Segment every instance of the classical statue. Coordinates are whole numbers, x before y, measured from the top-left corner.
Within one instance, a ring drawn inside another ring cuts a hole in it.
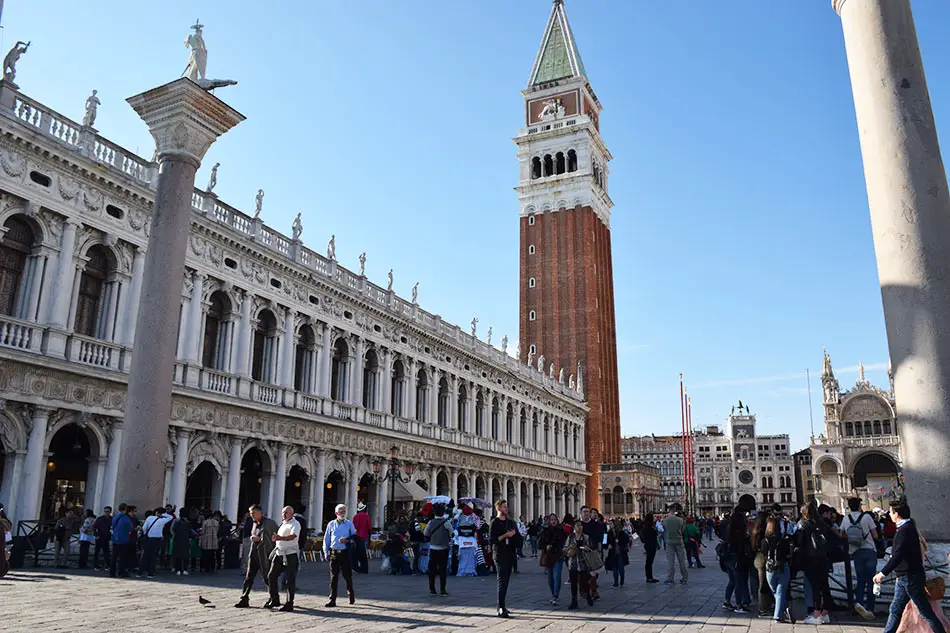
[[[412,290],[412,302],[414,305],[417,304],[418,296],[418,290],[419,282],[417,282],[413,285]]]
[[[196,23],[190,28],[194,30],[194,34],[188,36],[185,41],[185,47],[190,49],[190,55],[188,64],[183,74],[196,83],[206,78],[206,72],[207,50],[204,42],[202,33],[203,25],[199,24],[196,19]]]
[[[387,290],[392,292],[393,288],[393,269],[389,269],[387,277],[388,281]]]
[[[530,368],[534,365],[535,358],[535,354],[534,352],[529,350],[527,357],[527,364]],[[520,353],[520,343],[519,345],[519,355]]]
[[[474,337],[476,336],[477,325],[478,323],[478,319],[477,317],[473,317],[473,318],[470,325],[471,325],[471,336]]]
[[[553,379],[555,374],[555,366],[553,362],[552,362],[549,367],[549,378]]]
[[[486,341],[489,346],[491,345],[492,332],[493,332],[491,325],[488,329],[487,334],[487,341]]]
[[[521,350],[520,343],[520,339],[516,345],[516,357],[520,363]],[[530,361],[528,363],[530,366]]]
[[[335,234],[331,236],[328,245],[327,254],[327,258],[332,261],[336,261],[335,244]]]
[[[544,370],[545,361],[545,357],[543,354],[539,356],[537,366],[537,370],[541,373],[543,374]]]
[[[202,30],[204,26],[197,22],[191,28],[196,32],[185,39],[185,46],[190,49],[189,62],[182,74],[196,83],[204,90],[213,90],[214,88],[236,84],[236,81],[227,79],[210,79],[206,77],[207,50],[203,38]]]
[[[366,252],[363,252],[359,257],[359,262],[360,266],[359,271],[360,276],[365,276]]]
[[[32,42],[26,42],[18,41],[10,50],[4,58],[3,67],[3,80],[13,83],[16,72],[16,64],[21,55],[27,51]]]
[[[562,367],[559,372],[558,379],[558,381],[562,386],[565,382],[565,375],[564,368]]]
[[[569,378],[569,380],[568,385],[569,389],[574,390],[575,388],[575,381],[574,376],[572,373]]]
[[[210,173],[209,180],[206,191],[207,193],[211,193],[216,185],[217,181],[217,171],[221,163],[217,162],[212,168]]]
[[[87,99],[85,103],[85,111],[82,123],[82,127],[93,127],[97,114],[97,108],[101,103],[100,99],[97,96],[97,90],[93,89],[91,94]]]
[[[295,241],[299,241],[303,229],[301,219],[301,214],[302,213],[298,212],[293,223],[292,228],[292,239]]]
[[[262,210],[262,205],[264,194],[264,189],[259,189],[256,195],[255,200],[255,209],[254,218],[257,219],[259,218]]]
[[[504,335],[501,341],[501,349],[503,353],[506,353],[508,344],[508,339],[507,335]]]

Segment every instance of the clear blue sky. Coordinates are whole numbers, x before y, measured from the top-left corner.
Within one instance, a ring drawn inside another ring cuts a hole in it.
[[[623,427],[624,433],[673,432],[679,430],[678,373],[683,371],[693,397],[694,424],[721,423],[740,396],[758,414],[762,432],[791,432],[793,448],[805,446],[810,421],[804,370],[811,368],[817,431],[821,424],[819,372],[823,345],[829,348],[844,388],[854,383],[858,360],[869,366],[868,378],[885,387],[887,351],[862,167],[840,22],[827,0],[705,3],[567,0],[567,11],[592,85],[604,105],[601,133],[615,158],[611,165],[612,225]],[[6,0],[3,18],[3,50],[19,38],[34,43],[19,62],[17,80],[23,91],[76,120],[92,87],[102,99],[97,126],[109,138],[148,157],[152,141],[124,98],[178,77],[188,60],[183,41],[197,16],[205,26],[209,76],[238,79],[240,84],[217,93],[249,118],[213,146],[198,177],[203,187],[210,164],[221,161],[217,191],[223,200],[251,212],[255,190],[265,188],[264,221],[289,233],[293,215],[302,210],[305,242],[320,251],[335,232],[340,262],[355,269],[360,251],[368,251],[367,273],[379,284],[394,267],[397,290],[405,296],[418,279],[422,306],[464,327],[477,313],[481,332],[493,325],[496,343],[505,332],[515,341],[518,321],[517,165],[512,140],[522,123],[522,95],[550,8],[550,0],[297,2],[270,3],[243,1],[202,3],[168,0],[157,9],[131,2]],[[950,5],[940,0],[914,0],[913,5],[939,131],[950,125]]]

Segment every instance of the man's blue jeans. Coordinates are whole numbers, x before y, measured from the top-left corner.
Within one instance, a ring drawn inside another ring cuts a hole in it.
[[[861,604],[873,614],[875,605],[875,598],[873,592],[873,577],[876,573],[877,563],[877,554],[876,550],[863,548],[856,551],[852,556],[855,570],[856,584],[854,592],[854,601]]]
[[[563,559],[559,559],[555,562],[554,566],[546,569],[548,584],[551,592],[552,598],[556,599],[559,597],[559,593],[561,586],[561,576],[563,565]]]
[[[908,602],[913,601],[921,616],[928,624],[934,633],[947,633],[934,612],[926,595],[924,587],[926,578],[923,574],[898,577],[896,583],[894,597],[890,606],[888,619],[884,629],[883,633],[896,633],[905,608]]]
[[[775,598],[774,620],[778,620],[784,616],[787,606],[787,591],[790,580],[790,569],[787,563],[780,572],[766,572],[767,581]]]

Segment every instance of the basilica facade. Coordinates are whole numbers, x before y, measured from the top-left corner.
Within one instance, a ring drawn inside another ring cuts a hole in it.
[[[174,376],[155,376],[174,383],[165,458],[165,502],[220,509],[234,520],[249,503],[260,502],[273,517],[284,503],[306,507],[311,526],[325,519],[335,502],[366,502],[377,526],[387,509],[433,494],[508,499],[518,515],[574,511],[587,492],[585,371],[564,355],[542,370],[508,354],[506,339],[500,349],[440,317],[392,290],[372,283],[363,273],[339,265],[332,242],[326,255],[305,247],[298,223],[289,237],[261,220],[261,201],[250,214],[217,198],[211,187],[193,192],[191,226],[180,303],[166,307],[180,316]],[[122,502],[115,495],[133,343],[158,167],[99,134],[88,119],[79,124],[4,81],[0,83],[0,481],[0,499],[13,520],[49,519],[64,507],[100,508]],[[401,479],[395,486],[382,478],[394,457],[402,464]]]

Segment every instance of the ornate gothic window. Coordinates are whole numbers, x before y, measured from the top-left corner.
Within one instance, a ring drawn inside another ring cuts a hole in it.
[[[109,283],[108,276],[116,270],[110,253],[103,247],[98,245],[90,248],[86,256],[88,260],[80,276],[79,289],[77,298],[74,331],[79,334],[92,337],[105,338],[110,314],[108,297],[106,291],[108,286],[110,296],[115,290],[114,283]],[[115,316],[112,312],[111,319]]]
[[[404,392],[406,381],[404,365],[402,360],[396,360],[393,365],[391,383],[390,412],[397,417],[404,417]]]
[[[424,368],[420,368],[417,374],[416,393],[416,410],[415,412],[416,420],[420,422],[425,422],[428,416],[428,403],[429,387],[428,376]]]
[[[375,349],[370,349],[365,353],[363,365],[363,377],[361,401],[363,407],[374,410],[378,409],[377,397],[377,393],[379,370],[379,360],[378,355]]]
[[[34,242],[33,232],[26,222],[15,217],[11,217],[3,224],[6,231],[0,242],[0,314],[17,317],[21,316],[17,311],[19,295],[25,285],[24,272],[28,258]]]
[[[231,301],[223,291],[216,291],[211,295],[209,307],[205,317],[205,327],[202,354],[202,363],[203,367],[221,371],[227,371],[228,352],[230,347],[231,319]]]
[[[442,377],[439,383],[438,406],[438,425],[444,428],[448,426],[448,422],[450,399],[449,385],[446,377]]]
[[[276,377],[276,361],[278,334],[276,317],[268,308],[260,312],[253,337],[252,379],[259,382],[272,383]]]
[[[316,382],[316,360],[317,356],[316,337],[313,328],[310,324],[303,324],[298,331],[294,362],[294,389],[301,392],[311,394],[315,392]]]
[[[350,353],[348,344],[344,338],[340,336],[334,344],[333,352],[333,356],[331,360],[331,389],[330,395],[331,399],[342,402],[346,401],[347,388],[349,383],[348,368],[350,363],[349,358]]]

